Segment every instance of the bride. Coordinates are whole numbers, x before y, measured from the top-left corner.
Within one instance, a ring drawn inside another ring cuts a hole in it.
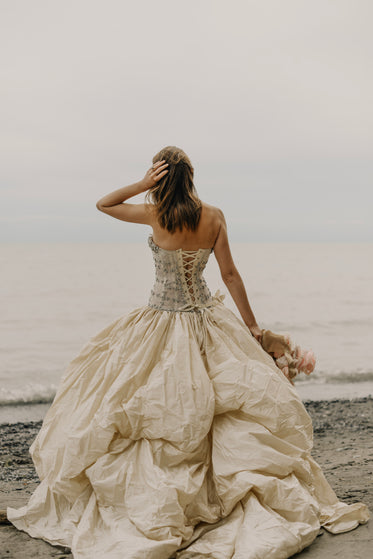
[[[194,558],[235,559],[286,559],[311,544],[323,528],[335,534],[351,530],[370,519],[367,506],[360,502],[349,505],[339,500],[310,453],[313,445],[312,422],[296,390],[261,346],[261,332],[249,303],[243,282],[231,256],[227,234],[227,227],[222,210],[200,201],[193,183],[193,166],[184,151],[174,146],[167,146],[153,157],[153,164],[141,181],[108,194],[97,202],[97,209],[117,219],[149,225],[153,229],[148,241],[155,263],[155,281],[148,303],[117,319],[88,341],[68,366],[30,451],[40,482],[27,504],[19,510],[7,507],[7,518],[15,527],[50,543],[69,547],[75,559],[187,559]],[[219,292],[212,296],[202,273],[213,251],[223,278],[242,318],[226,308]],[[125,201],[146,190],[146,204],[130,204]]]

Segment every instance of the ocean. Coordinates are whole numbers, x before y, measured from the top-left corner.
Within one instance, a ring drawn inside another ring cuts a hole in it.
[[[42,419],[50,404],[64,370],[86,341],[120,316],[139,306],[146,305],[154,277],[152,256],[145,237],[143,244],[110,243],[17,243],[0,245],[1,286],[0,343],[0,423]],[[303,348],[313,350],[316,356],[316,369],[308,376],[302,374],[294,381],[302,400],[323,400],[373,395],[373,243],[295,243],[231,243],[232,254],[246,286],[249,300],[259,326],[280,333],[287,333]],[[218,289],[226,294],[225,304],[239,314],[221,278],[215,257],[212,253],[204,275],[213,294]]]

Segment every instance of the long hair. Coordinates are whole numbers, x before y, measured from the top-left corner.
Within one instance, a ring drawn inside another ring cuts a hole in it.
[[[153,164],[160,160],[164,160],[169,164],[167,168],[168,172],[156,185],[148,190],[146,194],[146,200],[153,204],[157,217],[160,226],[173,234],[178,227],[182,231],[184,227],[190,230],[195,231],[198,225],[201,213],[202,205],[194,186],[193,179],[194,169],[188,157],[183,150],[174,146],[166,146],[157,153],[153,158]]]

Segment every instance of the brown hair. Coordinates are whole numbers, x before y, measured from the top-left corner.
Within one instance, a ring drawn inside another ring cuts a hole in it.
[[[194,186],[193,179],[194,170],[190,160],[183,150],[174,146],[167,146],[160,150],[153,158],[153,164],[164,159],[168,164],[168,173],[154,186],[147,191],[146,200],[150,200],[154,206],[160,226],[166,229],[171,233],[175,232],[178,227],[182,232],[183,226],[190,230],[195,231],[198,225],[201,213],[202,205]]]

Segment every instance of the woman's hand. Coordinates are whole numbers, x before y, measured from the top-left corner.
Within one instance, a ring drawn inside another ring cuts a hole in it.
[[[256,338],[259,343],[261,343],[262,337],[262,331],[257,324],[256,326],[249,327],[250,331],[255,338]]]
[[[149,168],[144,177],[142,181],[141,181],[144,187],[144,190],[151,188],[157,184],[157,182],[169,171],[165,168],[168,166],[168,163],[165,163],[165,160],[161,160],[156,162],[153,166]]]

